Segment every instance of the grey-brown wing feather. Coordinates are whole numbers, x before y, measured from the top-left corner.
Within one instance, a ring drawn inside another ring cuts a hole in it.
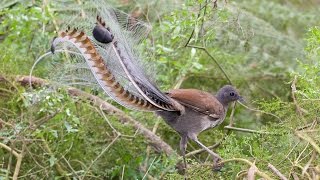
[[[224,113],[224,108],[222,104],[216,99],[216,97],[211,94],[210,93],[195,89],[176,89],[168,92],[168,96],[176,100],[180,103],[190,108],[199,112],[207,115],[215,119],[218,119],[223,117],[225,112]]]

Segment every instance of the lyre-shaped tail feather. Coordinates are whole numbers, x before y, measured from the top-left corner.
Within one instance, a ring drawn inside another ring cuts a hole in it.
[[[131,93],[127,90],[117,81],[115,77],[109,69],[105,62],[96,49],[92,42],[84,32],[79,32],[75,29],[59,33],[59,36],[54,39],[52,43],[52,50],[54,51],[56,45],[65,42],[69,42],[73,44],[79,51],[85,59],[86,62],[95,78],[103,90],[112,98],[117,102],[122,105],[129,108],[134,109],[150,111],[158,110],[158,108],[143,98]]]
[[[113,34],[112,33],[113,39],[111,43],[112,48],[115,54],[115,59],[110,59],[113,61],[118,61],[123,69],[126,75],[135,88],[136,88],[141,96],[149,102],[160,109],[168,111],[177,111],[184,112],[184,107],[174,100],[160,91],[155,85],[151,83],[144,73],[140,68],[134,61],[139,61],[135,58],[139,58],[133,54],[134,53],[129,43],[125,41],[130,37],[126,37],[118,31],[114,31],[117,33]],[[106,27],[106,23],[99,16],[97,24],[104,27],[108,32],[113,33],[112,28],[110,31],[110,27]]]

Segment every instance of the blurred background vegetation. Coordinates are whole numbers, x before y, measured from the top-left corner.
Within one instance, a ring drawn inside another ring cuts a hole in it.
[[[245,106],[237,104],[233,115],[217,128],[202,133],[199,139],[209,146],[219,143],[213,150],[220,154],[226,162],[224,168],[219,172],[212,171],[212,161],[207,153],[197,153],[188,157],[189,166],[187,176],[191,179],[250,179],[255,171],[259,179],[262,173],[273,179],[280,179],[268,166],[269,162],[288,179],[320,179],[320,128],[319,124],[320,94],[320,29],[320,0],[238,0],[220,1],[200,0],[191,1],[173,0],[122,0],[109,2],[113,6],[152,25],[152,31],[142,44],[144,51],[149,53],[147,61],[157,67],[153,75],[159,86],[163,91],[173,88],[196,88],[213,93],[223,85],[232,83],[246,99]],[[16,80],[17,75],[28,75],[33,64],[37,58],[49,50],[51,40],[69,16],[86,10],[90,5],[89,1],[77,0],[42,0],[23,1],[1,0],[0,5],[0,161],[0,179],[10,179],[16,176],[23,179],[184,179],[174,168],[180,157],[169,156],[153,148],[144,136],[133,128],[132,124],[123,122],[118,116],[107,114],[88,102],[69,96],[65,88],[52,89],[49,85],[32,89]],[[179,136],[158,117],[151,113],[136,112],[127,110],[110,101],[113,104],[154,132],[178,152]],[[49,80],[48,74],[39,66],[35,75]],[[186,152],[193,152],[199,148],[191,142]],[[102,96],[102,92],[95,92],[88,90],[98,96]],[[231,129],[227,127],[235,127],[243,129]]]

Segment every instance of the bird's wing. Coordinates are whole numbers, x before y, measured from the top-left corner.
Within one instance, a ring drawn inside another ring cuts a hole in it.
[[[168,92],[169,97],[170,97],[176,100],[183,105],[199,112],[207,115],[215,119],[218,119],[224,115],[224,108],[222,104],[216,99],[216,97],[211,94],[210,93],[195,89],[176,89]]]

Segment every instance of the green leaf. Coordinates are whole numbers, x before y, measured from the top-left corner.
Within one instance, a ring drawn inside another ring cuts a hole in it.
[[[53,167],[56,161],[57,161],[57,157],[56,159],[52,154],[49,159],[50,167]]]

